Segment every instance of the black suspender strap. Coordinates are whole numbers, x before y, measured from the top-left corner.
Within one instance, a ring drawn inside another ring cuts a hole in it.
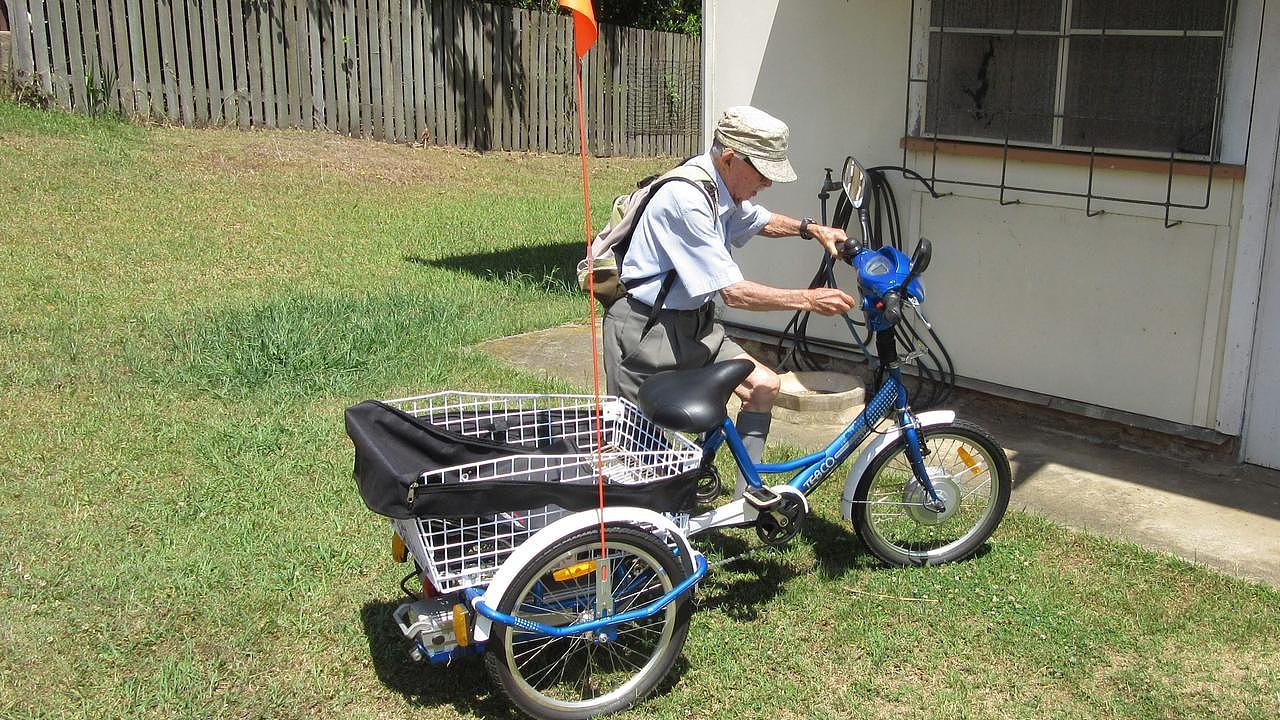
[[[655,299],[655,302],[651,309],[647,322],[641,334],[642,338],[656,324],[658,316],[662,308],[666,298],[674,283],[677,277],[677,272],[673,269],[666,272],[663,282]]]

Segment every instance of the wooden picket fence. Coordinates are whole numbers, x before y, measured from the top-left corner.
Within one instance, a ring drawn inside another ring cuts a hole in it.
[[[572,26],[570,17],[465,0],[9,0],[15,82],[38,88],[65,108],[86,112],[111,111],[191,126],[296,127],[397,142],[423,142],[487,149],[577,152],[577,122],[573,73]],[[583,62],[589,151],[596,155],[685,155],[701,151],[701,49],[698,37],[602,25],[599,41]]]

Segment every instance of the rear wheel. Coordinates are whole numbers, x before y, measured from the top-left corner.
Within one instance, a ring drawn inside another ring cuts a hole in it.
[[[495,623],[485,662],[492,677],[514,704],[534,718],[569,720],[621,711],[647,696],[669,672],[686,639],[691,605],[687,593],[651,617],[603,628],[592,633],[559,638]],[[686,555],[676,556],[674,550],[652,533],[629,527],[609,527],[606,531],[607,560],[602,558],[598,528],[581,531],[545,549],[519,573],[500,601],[498,610],[547,625],[561,627],[596,619],[607,597],[613,616],[645,606],[668,592],[693,572]],[[609,571],[610,582],[600,583],[601,564]]]
[[[944,425],[926,427],[921,430],[929,454],[923,458],[928,477],[945,508],[939,512],[926,506],[930,498],[924,486],[916,479],[908,456],[905,436],[899,438],[873,461],[859,481],[852,510],[854,525],[866,545],[879,559],[896,566],[936,564],[969,558],[986,542],[1004,516],[1011,492],[1011,472],[1005,452],[981,429],[962,421]]]

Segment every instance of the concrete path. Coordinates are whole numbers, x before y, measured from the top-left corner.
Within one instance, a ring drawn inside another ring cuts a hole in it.
[[[988,430],[1007,450],[1013,466],[1015,487],[1010,507],[1043,515],[1066,525],[1133,542],[1216,568],[1229,574],[1280,586],[1280,472],[1210,459],[1178,459],[1194,455],[1155,448],[1138,449],[1118,446],[1119,429],[1116,425],[1077,417],[1047,419],[1033,407],[959,390],[946,406]],[[592,387],[592,367],[588,327],[575,324],[484,343],[481,349],[529,372],[566,380],[583,388]],[[821,422],[823,418],[777,409],[771,437],[806,449],[833,436],[842,425]]]

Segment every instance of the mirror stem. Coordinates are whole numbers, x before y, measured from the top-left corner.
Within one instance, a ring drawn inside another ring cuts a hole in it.
[[[872,244],[871,232],[869,218],[869,211],[864,207],[858,209],[859,219],[863,235],[863,245],[869,249],[873,249]]]

